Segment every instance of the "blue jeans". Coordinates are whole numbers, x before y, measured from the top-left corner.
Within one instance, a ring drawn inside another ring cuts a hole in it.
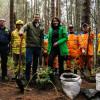
[[[36,72],[38,64],[38,60],[41,52],[41,48],[39,47],[33,47],[29,48],[30,47],[26,48],[26,72],[25,73],[26,79],[28,82],[30,78],[31,64],[32,66],[32,74],[33,76]]]

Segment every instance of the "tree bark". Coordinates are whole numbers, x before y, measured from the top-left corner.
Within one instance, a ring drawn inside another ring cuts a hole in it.
[[[14,0],[10,0],[10,30],[12,31],[14,28]]]
[[[82,24],[85,23],[90,24],[90,4],[91,0],[84,0],[83,7],[82,20]]]

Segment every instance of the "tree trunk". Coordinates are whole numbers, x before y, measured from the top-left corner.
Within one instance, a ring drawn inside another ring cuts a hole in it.
[[[10,0],[10,30],[12,31],[14,28],[14,0]]]
[[[60,7],[61,0],[56,0],[56,18],[57,16],[60,20],[61,11],[61,7],[60,9],[61,5]]]
[[[27,21],[27,16],[28,18],[27,13],[27,2],[26,0],[25,7],[25,24]]]
[[[67,7],[68,0],[66,0],[66,15],[67,25],[69,23],[68,18],[68,5]]]
[[[55,0],[51,0],[51,17],[53,18],[55,15]]]
[[[75,25],[76,27],[75,28],[77,32],[80,32],[80,9],[81,9],[79,0],[76,0],[75,11],[76,9],[75,13],[76,17],[75,15]]]
[[[84,0],[83,7],[82,20],[82,24],[85,23],[90,24],[90,4],[91,0]]]
[[[44,14],[45,26],[45,33],[47,33],[47,0],[45,0],[44,5]]]

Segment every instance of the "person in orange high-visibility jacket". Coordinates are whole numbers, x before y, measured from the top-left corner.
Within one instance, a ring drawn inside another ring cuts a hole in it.
[[[46,34],[44,34],[43,47],[43,53],[44,63],[43,63],[46,67],[48,64],[48,55],[47,51],[48,43],[48,35]]]
[[[78,36],[75,34],[74,29],[72,25],[69,25],[69,30],[68,39],[67,43],[69,51],[68,60],[66,62],[67,66],[67,70],[71,71],[71,69],[74,69],[74,73],[78,74],[77,73],[78,65],[79,60],[80,52],[78,44]]]
[[[80,64],[81,68],[81,71],[84,72],[84,67],[87,67],[89,71],[89,74],[92,75],[92,71],[93,61],[93,46],[94,34],[90,29],[89,25],[85,23],[84,23],[82,27],[82,29],[83,33],[81,35],[80,33],[78,37],[79,39],[79,46],[81,53],[81,57],[80,55],[81,59],[81,64],[80,62],[81,66]]]

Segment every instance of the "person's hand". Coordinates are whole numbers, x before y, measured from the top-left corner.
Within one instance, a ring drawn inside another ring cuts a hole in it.
[[[22,40],[23,38],[23,33],[20,33],[19,35]]]
[[[52,45],[55,47],[59,44],[56,42]]]
[[[86,55],[86,50],[84,49],[82,49],[82,54],[85,55]]]
[[[22,36],[24,34],[21,32],[19,32],[19,36]]]

